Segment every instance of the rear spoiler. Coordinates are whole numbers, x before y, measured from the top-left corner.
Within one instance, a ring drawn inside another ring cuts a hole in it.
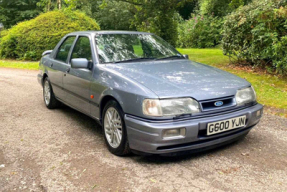
[[[53,50],[46,50],[48,51],[44,51],[42,54],[42,56],[48,55],[52,53]]]

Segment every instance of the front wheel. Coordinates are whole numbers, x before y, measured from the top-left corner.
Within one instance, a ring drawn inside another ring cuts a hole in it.
[[[57,108],[60,104],[60,103],[56,98],[54,94],[48,77],[47,76],[44,80],[43,87],[43,94],[44,102],[47,108],[52,109]]]
[[[121,108],[117,102],[113,100],[110,100],[106,105],[103,111],[103,123],[102,123],[105,140],[106,143],[110,152],[114,154],[119,156],[123,156],[129,154],[130,152],[125,124],[124,119],[124,114]]]

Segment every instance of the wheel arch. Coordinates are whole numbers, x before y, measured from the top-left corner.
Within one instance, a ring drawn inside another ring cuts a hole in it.
[[[100,122],[102,122],[103,111],[107,103],[112,100],[116,101],[118,103],[122,110],[123,112],[123,108],[120,103],[114,96],[110,95],[108,95],[104,96],[101,100],[100,105],[99,103],[100,115]]]
[[[43,87],[44,84],[44,80],[48,77],[47,73],[44,73],[43,75],[42,82],[41,83]]]

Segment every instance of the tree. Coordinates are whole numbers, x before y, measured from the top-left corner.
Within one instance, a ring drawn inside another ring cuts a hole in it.
[[[0,0],[0,23],[3,23],[4,27],[8,28],[23,20],[28,20],[33,18],[38,15],[41,11],[41,10],[42,9],[37,6],[37,0],[12,0],[14,1],[8,0]]]
[[[63,8],[67,8],[71,1],[72,2],[76,0],[41,0],[37,2],[37,6],[43,10],[44,12],[48,12],[54,10],[61,10]]]
[[[183,5],[188,2],[189,2],[194,0],[117,0],[119,1],[126,2],[133,5],[134,16],[133,23],[139,31],[147,31],[152,32],[160,36],[167,41],[173,45],[175,45],[177,40],[177,22],[175,18],[175,14],[177,10],[177,8]]]
[[[200,0],[200,11],[202,15],[211,14],[221,17],[225,16],[235,10],[241,6],[242,6],[246,5],[252,1],[253,0]]]
[[[101,27],[101,29],[108,30],[135,30],[135,27],[131,24],[134,19],[134,17],[133,8],[131,4],[124,2],[112,0],[102,3],[99,7],[99,9],[94,12],[93,16],[99,23]]]
[[[190,18],[192,13],[194,13],[198,10],[199,2],[198,0],[193,0],[195,1],[188,2],[178,8],[178,12],[183,19],[186,20]]]

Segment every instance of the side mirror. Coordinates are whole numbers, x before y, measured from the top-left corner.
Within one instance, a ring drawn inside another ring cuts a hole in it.
[[[89,68],[89,61],[85,58],[74,58],[76,59],[72,59],[71,62],[71,67],[74,68]]]
[[[46,50],[48,51],[44,51],[42,54],[42,56],[48,55],[52,53],[53,50]]]
[[[189,59],[189,56],[188,55],[184,55],[182,56],[186,59]]]

